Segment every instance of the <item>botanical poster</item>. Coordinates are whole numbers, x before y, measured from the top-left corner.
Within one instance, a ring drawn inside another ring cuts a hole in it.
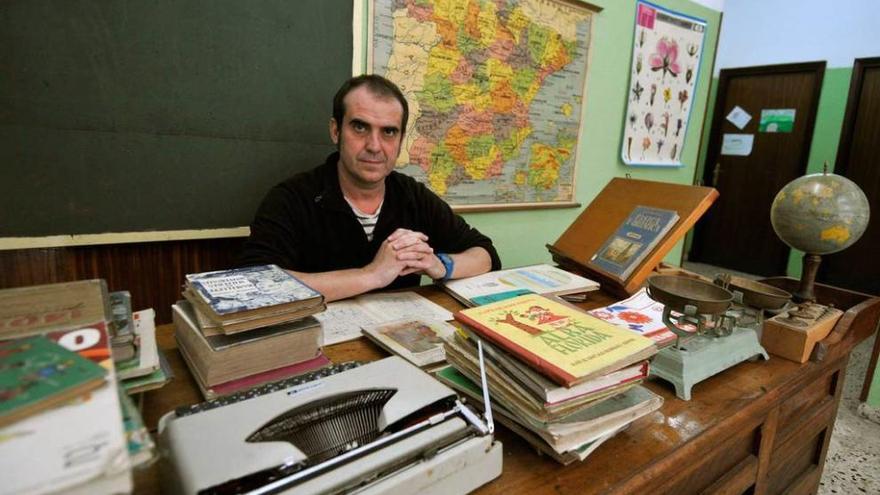
[[[622,147],[622,160],[629,165],[664,166],[681,166],[680,158],[683,148],[700,66],[706,21],[687,16],[647,2],[637,2],[630,84]]]

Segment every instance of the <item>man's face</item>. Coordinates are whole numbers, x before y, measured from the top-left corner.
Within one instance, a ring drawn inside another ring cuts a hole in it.
[[[403,108],[399,102],[393,98],[374,95],[366,86],[360,86],[345,96],[345,114],[341,125],[331,118],[330,131],[332,141],[338,145],[340,154],[339,167],[340,179],[359,188],[370,189],[383,183],[384,179],[392,170],[400,152]]]

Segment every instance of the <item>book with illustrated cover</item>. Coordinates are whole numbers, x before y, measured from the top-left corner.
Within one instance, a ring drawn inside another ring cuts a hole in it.
[[[640,205],[635,207],[629,215],[617,229],[601,246],[591,258],[588,264],[591,268],[595,269],[620,281],[626,280],[629,276],[640,264],[678,221],[679,217],[677,211],[650,207]]]
[[[323,296],[319,293],[276,265],[262,265],[256,266],[186,275],[186,294],[191,301],[199,305],[206,315],[221,323],[228,319],[237,319],[293,311],[306,307],[320,306],[323,302]]]
[[[582,293],[599,289],[599,283],[548,264],[539,264],[524,267],[495,271],[475,276],[443,282],[441,287],[466,306],[472,307],[530,293],[549,295],[564,295]]]
[[[607,323],[573,307],[539,295],[526,295],[491,304],[463,310],[455,314],[455,319],[469,326],[480,336],[493,342],[557,383],[568,387],[606,373],[645,360],[658,351],[651,340]]]
[[[591,315],[615,325],[630,330],[653,340],[658,347],[664,347],[673,344],[677,337],[662,321],[664,305],[651,299],[643,288],[630,297],[607,306],[587,311]],[[693,331],[697,329],[691,325]]]
[[[385,349],[404,358],[419,367],[424,367],[444,362],[446,359],[443,345],[444,338],[450,338],[455,331],[454,327],[447,322],[418,319],[404,319],[362,327],[364,334]]]
[[[571,387],[562,386],[552,381],[494,344],[484,339],[482,346],[489,365],[496,366],[499,371],[497,375],[502,379],[519,385],[538,400],[543,401],[545,408],[560,405],[581,398],[597,397],[607,391],[616,390],[629,385],[636,384],[647,378],[649,367],[648,362],[644,361],[622,368],[583,382]],[[460,350],[476,362],[477,356],[477,348],[473,334],[466,329],[459,329],[454,336],[452,342],[447,341],[451,346],[457,343]]]
[[[11,493],[129,493],[132,488],[131,472],[115,373],[111,355],[107,319],[60,329],[49,321],[47,326],[54,329],[46,337],[104,368],[107,372],[105,383],[80,398],[0,428],[0,437],[7,439],[0,443],[0,472],[13,474],[4,478],[4,489]],[[82,308],[101,305],[96,301],[89,301],[93,291],[80,292]],[[67,321],[80,321],[77,316]]]
[[[34,336],[0,342],[0,427],[76,398],[104,384],[107,372],[104,368],[88,359],[42,336]]]

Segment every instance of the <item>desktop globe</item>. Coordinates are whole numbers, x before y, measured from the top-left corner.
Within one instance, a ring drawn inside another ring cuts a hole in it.
[[[835,174],[820,173],[800,177],[785,185],[776,196],[771,207],[771,223],[778,237],[789,246],[804,252],[804,266],[800,289],[794,296],[800,300],[814,300],[812,290],[821,255],[834,253],[849,247],[861,237],[867,227],[870,214],[869,204],[865,193],[851,180]]]

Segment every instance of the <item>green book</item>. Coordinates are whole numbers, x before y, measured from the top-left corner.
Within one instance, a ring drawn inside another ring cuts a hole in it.
[[[7,425],[36,413],[64,403],[98,387],[105,383],[106,370],[89,359],[85,358],[42,336],[35,336],[0,342],[0,427]]]

